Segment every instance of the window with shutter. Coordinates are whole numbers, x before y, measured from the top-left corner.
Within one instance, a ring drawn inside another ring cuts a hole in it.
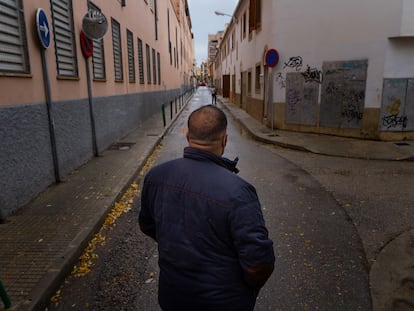
[[[112,22],[112,31],[113,51],[114,65],[115,81],[121,81],[123,80],[122,59],[121,36],[120,29],[120,25],[117,21],[112,18],[111,20]]]
[[[24,17],[23,6],[23,0],[0,0],[0,72],[19,73],[29,73],[30,69],[28,52]]]
[[[134,48],[133,35],[131,31],[127,30],[127,38],[128,58],[128,62],[129,78],[129,82],[135,82],[135,59]]]
[[[138,60],[139,74],[139,78],[140,84],[144,84],[145,83],[144,78],[144,72],[143,55],[143,48],[142,41],[139,37],[138,40]]]
[[[55,48],[57,68],[57,72],[59,76],[76,77],[78,76],[78,70],[76,49],[73,18],[72,0],[51,0],[52,17],[53,25]]]
[[[94,79],[99,79],[103,80],[106,79],[105,63],[104,50],[104,42],[103,38],[99,40],[93,40],[93,53],[92,57],[93,71]],[[99,8],[90,2],[88,2],[88,9],[91,10],[101,11]]]
[[[152,49],[152,59],[153,75],[153,83],[154,85],[157,83],[157,79],[156,62],[156,54],[155,49]]]
[[[160,60],[160,54],[161,53],[157,52],[157,60],[158,76],[158,84],[161,85],[161,75]]]
[[[148,44],[146,44],[146,53],[147,69],[147,83],[150,84],[151,84],[151,61],[150,48]]]

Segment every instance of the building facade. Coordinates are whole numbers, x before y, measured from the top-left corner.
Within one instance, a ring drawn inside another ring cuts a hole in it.
[[[83,164],[129,132],[150,116],[161,111],[162,104],[174,100],[189,90],[194,83],[194,45],[187,0],[160,1],[156,0],[92,0],[42,0],[34,1],[12,0],[0,0],[0,159],[1,163],[0,178],[0,220],[5,218],[57,180]],[[93,52],[90,48],[91,39],[81,39],[81,29],[94,28],[96,24],[86,24],[85,14],[100,25],[97,30],[107,29],[102,39],[93,39]]]
[[[317,0],[310,2],[299,0],[286,1],[240,0],[233,14],[233,19],[227,28],[219,45],[219,54],[215,66],[215,78],[219,83],[221,93],[258,120],[276,128],[282,129],[371,139],[392,140],[414,139],[414,2],[409,0],[398,0],[391,2],[386,0],[340,1]]]

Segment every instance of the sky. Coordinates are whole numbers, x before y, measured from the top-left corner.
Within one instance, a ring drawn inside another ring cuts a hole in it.
[[[214,11],[219,11],[227,14],[232,15],[237,5],[238,0],[188,0],[188,4],[189,8],[192,25],[192,31],[194,35],[195,57],[197,66],[199,66],[203,60],[207,60],[208,48],[208,34],[215,34],[219,31],[224,30],[225,24],[231,22],[231,17],[227,16],[218,16],[214,14]]]

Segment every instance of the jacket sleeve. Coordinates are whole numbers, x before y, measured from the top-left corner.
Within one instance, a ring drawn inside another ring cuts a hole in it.
[[[141,193],[141,206],[139,214],[139,225],[142,232],[157,241],[156,234],[156,228],[153,209],[153,203],[151,199],[150,192],[150,186],[148,185],[147,178],[145,178],[143,187]]]
[[[233,240],[238,253],[240,265],[241,265],[246,283],[250,286],[259,288],[263,286],[272,273],[274,268],[275,259],[272,239],[268,238],[268,233],[263,216],[260,204],[255,189],[251,186],[239,202],[233,209],[230,215],[230,224]]]

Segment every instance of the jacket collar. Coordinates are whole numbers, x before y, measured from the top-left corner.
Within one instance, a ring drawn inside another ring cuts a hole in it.
[[[213,162],[221,166],[226,168],[232,172],[236,173],[236,175],[239,171],[239,170],[236,166],[238,161],[238,157],[237,156],[234,160],[230,160],[226,158],[218,156],[210,152],[191,147],[185,147],[184,150],[184,158],[188,158],[198,160],[208,160]]]

